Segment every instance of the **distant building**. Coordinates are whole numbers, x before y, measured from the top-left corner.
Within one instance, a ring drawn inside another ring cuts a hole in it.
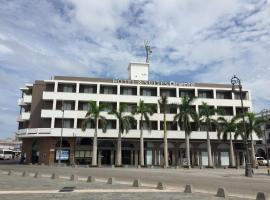
[[[133,63],[129,63],[129,80],[119,80],[99,78],[56,76],[51,80],[39,80],[32,84],[27,84],[21,89],[22,95],[18,102],[20,109],[20,113],[17,119],[19,126],[17,135],[23,142],[22,150],[27,163],[40,163],[51,164],[57,162],[60,143],[61,130],[63,135],[63,148],[66,154],[64,162],[86,164],[90,164],[92,155],[92,139],[94,131],[94,123],[90,123],[85,132],[81,131],[81,125],[87,111],[89,100],[96,101],[98,105],[105,104],[110,104],[112,108],[117,109],[121,103],[127,104],[126,112],[130,112],[133,106],[137,105],[140,99],[154,107],[154,115],[150,117],[152,128],[152,132],[144,131],[145,145],[145,164],[150,165],[163,165],[163,112],[158,104],[158,100],[162,94],[166,94],[170,103],[180,103],[183,96],[194,96],[198,97],[194,102],[193,107],[198,112],[203,102],[207,102],[210,106],[224,110],[225,117],[232,117],[242,112],[239,92],[233,93],[230,84],[201,83],[180,83],[173,81],[153,81],[148,79],[149,74],[149,63]],[[104,115],[108,120],[108,131],[104,133],[98,128],[98,165],[110,165],[115,163],[116,143],[118,132],[118,123],[115,117],[104,111]],[[185,161],[185,133],[173,121],[174,115],[180,111],[173,106],[167,113],[168,144],[170,165],[182,165]],[[140,133],[139,116],[136,116],[137,123],[128,134],[123,134],[122,145],[122,163],[126,165],[138,165],[139,153],[139,143]],[[205,125],[202,125],[198,131],[193,131],[190,138],[191,160],[191,165],[207,165],[208,160]],[[221,142],[217,139],[217,133],[213,123],[210,134],[214,162],[216,166],[225,166],[229,164],[229,144]],[[240,165],[244,164],[244,147],[241,141],[234,142],[236,162]],[[251,95],[249,90],[243,89],[244,111],[252,111]],[[64,111],[60,110],[63,105]],[[62,127],[62,117],[63,119],[63,130]]]
[[[270,122],[265,122],[261,127],[261,128],[263,131],[263,136],[262,140],[257,141],[256,144],[256,152],[257,156],[267,158],[267,151],[268,153],[268,157],[270,157]],[[266,110],[266,109],[258,113],[257,112],[257,117],[262,117],[267,120],[269,121],[270,119],[270,110]]]

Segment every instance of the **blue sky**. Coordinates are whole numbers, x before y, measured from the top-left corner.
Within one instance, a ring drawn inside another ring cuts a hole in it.
[[[127,66],[129,61],[144,61],[144,55],[143,40],[149,40],[153,49],[150,67],[151,79],[199,82],[229,83],[233,74],[237,75],[242,79],[244,87],[251,89],[252,93],[254,111],[259,111],[264,108],[269,108],[270,102],[270,3],[265,0],[180,0],[133,1],[125,0],[110,1],[68,0],[64,1],[58,0],[43,1],[35,0],[0,0],[0,112],[0,138],[6,138],[13,134],[17,128],[16,120],[19,110],[17,100],[20,96],[19,88],[26,83],[31,83],[37,79],[49,79],[54,75],[90,76],[127,78]]]

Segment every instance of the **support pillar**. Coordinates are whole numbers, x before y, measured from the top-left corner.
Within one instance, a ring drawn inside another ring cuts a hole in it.
[[[113,165],[115,164],[114,154],[114,150],[111,150],[110,153],[110,164]]]
[[[138,166],[138,150],[133,151],[135,152],[135,164],[134,162],[135,166]]]
[[[134,165],[134,151],[132,150],[130,150],[131,154],[130,152],[130,164],[133,165]]]
[[[102,150],[99,150],[98,153],[98,166],[101,166],[101,162],[102,154]]]

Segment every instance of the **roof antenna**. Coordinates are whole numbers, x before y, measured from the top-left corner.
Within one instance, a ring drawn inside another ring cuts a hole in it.
[[[152,52],[152,50],[149,44],[149,41],[145,40],[144,43],[145,48],[146,52],[146,63],[149,63],[149,57]]]

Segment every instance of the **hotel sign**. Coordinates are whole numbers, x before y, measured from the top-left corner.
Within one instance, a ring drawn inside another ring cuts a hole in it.
[[[132,84],[143,85],[147,85],[164,86],[179,86],[190,87],[194,86],[194,84],[189,82],[183,82],[167,81],[159,81],[143,80],[125,80],[117,79],[113,79],[113,83],[117,83]]]

